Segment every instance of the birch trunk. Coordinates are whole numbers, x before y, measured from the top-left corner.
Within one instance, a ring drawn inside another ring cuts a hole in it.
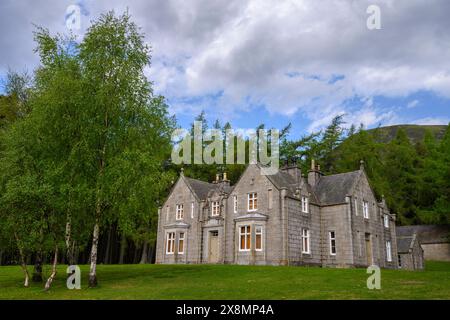
[[[96,201],[95,224],[93,234],[93,238],[91,251],[90,258],[89,286],[91,288],[96,287],[98,283],[97,278],[96,271],[98,250],[99,232],[99,227],[100,219],[102,212],[102,208],[101,193],[99,188],[97,188],[96,197]],[[99,165],[99,180],[103,176],[105,165],[106,151],[106,147],[107,139],[105,136],[105,141],[103,145]],[[108,111],[105,114],[105,121],[104,119],[105,128],[108,129]]]
[[[72,265],[74,264],[73,253],[73,247],[71,244],[71,225],[72,217],[70,212],[67,213],[66,227],[65,238],[66,250],[66,254],[68,262],[68,265]]]
[[[96,287],[97,285],[97,277],[96,273],[97,259],[98,244],[99,236],[99,222],[98,218],[96,218],[96,222],[94,228],[93,235],[93,239],[90,258],[90,264],[89,283],[89,287]],[[96,209],[99,210],[99,208]]]
[[[15,235],[15,236],[18,248],[21,261],[21,266],[24,273],[25,278],[24,281],[24,287],[29,287],[29,280],[30,278],[26,263],[26,259],[24,254],[23,249],[18,236],[16,232]]]
[[[54,279],[56,275],[57,271],[56,266],[57,268],[58,256],[58,248],[56,245],[55,249],[54,258],[52,266],[52,272],[49,278],[47,280],[44,288],[47,292],[49,290]]]

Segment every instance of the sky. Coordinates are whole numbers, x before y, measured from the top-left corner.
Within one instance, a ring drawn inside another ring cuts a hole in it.
[[[282,128],[292,122],[291,136],[295,137],[324,128],[335,115],[343,114],[347,126],[363,124],[366,128],[398,124],[449,124],[450,117],[450,0],[385,0],[381,1],[349,0],[223,0],[158,0],[109,1],[91,0],[70,1],[60,0],[0,0],[0,81],[9,69],[32,71],[39,63],[34,47],[33,36],[34,25],[44,26],[54,33],[68,33],[67,20],[71,18],[69,6],[76,5],[80,8],[80,29],[74,31],[80,41],[91,22],[101,14],[112,9],[120,13],[127,9],[144,34],[145,40],[152,46],[152,63],[145,73],[153,83],[155,93],[166,96],[170,109],[182,127],[187,127],[203,109],[210,121],[231,122],[234,128],[254,128],[264,122],[267,128]],[[373,3],[380,8],[381,29],[370,30],[366,23],[371,14],[366,9]]]

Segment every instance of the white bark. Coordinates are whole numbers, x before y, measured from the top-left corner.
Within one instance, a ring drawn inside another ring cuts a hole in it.
[[[15,234],[15,236],[18,248],[21,261],[21,267],[24,273],[25,278],[24,281],[24,287],[29,287],[29,282],[30,276],[27,268],[25,256],[18,236],[16,232]]]
[[[72,216],[70,212],[67,213],[66,228],[65,234],[66,254],[69,266],[70,265],[74,264],[74,244],[72,240],[71,239],[71,226]]]
[[[50,289],[52,283],[56,275],[57,271],[56,267],[57,267],[58,252],[58,248],[56,245],[55,249],[54,260],[52,266],[52,272],[45,285],[45,289],[46,291]]]
[[[89,286],[94,288],[97,284],[96,274],[97,258],[98,245],[99,235],[99,224],[97,220],[96,223],[94,227],[93,235],[93,239],[90,258],[90,265],[89,282]]]

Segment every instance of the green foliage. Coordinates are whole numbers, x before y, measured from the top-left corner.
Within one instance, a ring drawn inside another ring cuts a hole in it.
[[[388,142],[382,137],[386,131],[381,128],[369,131],[362,130],[348,137],[335,151],[336,167],[335,172],[343,172],[356,169],[361,158],[366,162],[366,170],[372,186],[378,197],[384,196],[391,211],[398,215],[398,221],[402,224],[416,224],[420,223],[429,224],[448,224],[450,218],[449,185],[450,177],[448,169],[450,150],[447,146],[448,133],[441,141],[437,141],[433,133],[427,129],[422,140],[412,140],[402,128],[397,129],[395,137]]]
[[[163,163],[169,157],[171,149],[170,135],[175,126],[175,119],[169,116],[164,98],[153,94],[151,84],[143,73],[150,62],[150,48],[144,44],[143,37],[127,13],[119,16],[110,11],[93,23],[80,43],[74,38],[59,35],[53,36],[45,28],[38,28],[34,35],[41,64],[34,74],[33,86],[29,91],[17,77],[11,77],[9,96],[0,100],[0,113],[3,126],[0,153],[0,213],[2,234],[11,235],[16,232],[19,239],[16,244],[26,248],[27,254],[39,250],[54,250],[55,245],[65,248],[67,226],[71,228],[70,241],[82,250],[88,244],[94,224],[104,225],[115,224],[121,233],[138,243],[155,239],[156,222],[158,201],[163,197],[173,177],[171,172],[163,169]]]

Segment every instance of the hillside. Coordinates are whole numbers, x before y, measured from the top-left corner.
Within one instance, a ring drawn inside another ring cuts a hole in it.
[[[403,125],[397,125],[375,128],[367,131],[376,134],[378,142],[388,142],[394,139],[399,129],[402,128],[406,133],[409,138],[412,142],[416,142],[422,140],[427,130],[431,131],[435,136],[439,140],[441,140],[444,134],[447,127],[446,125],[417,125],[407,124]]]

